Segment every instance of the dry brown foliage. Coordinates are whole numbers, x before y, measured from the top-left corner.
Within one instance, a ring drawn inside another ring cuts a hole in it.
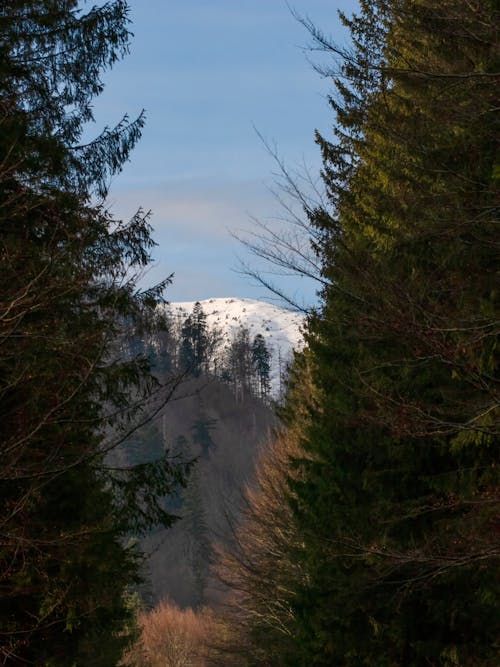
[[[217,621],[213,613],[208,609],[204,608],[196,611],[190,608],[181,609],[174,604],[167,601],[163,601],[150,611],[141,613],[138,618],[140,636],[134,645],[129,649],[122,662],[123,667],[206,667],[212,651],[211,647],[213,635],[217,632]]]
[[[220,650],[220,665],[246,665],[248,656],[252,655],[252,664],[268,665],[271,657],[281,644],[288,644],[293,633],[294,621],[293,600],[295,588],[298,582],[304,581],[305,574],[296,555],[303,547],[298,533],[290,503],[291,489],[290,480],[300,475],[300,469],[292,463],[306,456],[300,445],[302,431],[307,420],[307,404],[315,401],[307,364],[300,375],[300,386],[295,389],[303,398],[296,403],[294,415],[286,429],[276,433],[272,440],[262,449],[256,463],[255,483],[245,489],[245,503],[238,525],[234,527],[233,545],[217,548],[216,574],[229,590],[227,603],[222,613],[224,620],[224,632],[217,635],[225,644]]]

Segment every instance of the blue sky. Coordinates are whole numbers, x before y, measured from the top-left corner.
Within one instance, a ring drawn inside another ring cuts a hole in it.
[[[122,173],[113,180],[109,201],[116,215],[128,217],[140,206],[151,211],[156,243],[155,263],[146,280],[152,283],[173,272],[176,278],[166,297],[174,301],[223,296],[270,298],[264,289],[237,272],[238,256],[251,264],[253,260],[230,234],[252,227],[251,216],[267,221],[282,214],[268,188],[273,186],[275,166],[254,128],[276,147],[291,168],[304,162],[318,175],[321,161],[314,140],[315,127],[328,136],[333,119],[326,100],[331,84],[313,71],[304,49],[311,41],[305,29],[293,18],[285,0],[130,0],[133,39],[130,54],[106,76],[106,90],[94,105],[98,126],[115,123],[126,111],[132,117],[145,107],[147,120],[142,139]],[[294,10],[310,18],[337,41],[345,41],[345,34],[337,16],[337,7],[351,14],[354,0],[295,0]],[[314,286],[289,278],[286,289],[309,303],[314,300]]]

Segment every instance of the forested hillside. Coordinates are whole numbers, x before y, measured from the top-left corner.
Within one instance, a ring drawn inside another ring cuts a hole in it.
[[[272,428],[276,426],[276,419],[270,407],[257,397],[249,396],[238,398],[229,386],[219,380],[208,381],[204,376],[184,383],[182,389],[183,396],[169,403],[162,414],[161,420],[147,428],[160,450],[169,446],[175,455],[194,462],[188,478],[186,487],[173,503],[167,500],[167,507],[181,518],[173,527],[166,530],[156,529],[141,542],[147,557],[144,574],[146,581],[142,589],[147,607],[166,598],[183,607],[195,607],[213,605],[223,597],[220,583],[210,570],[217,543],[232,543],[232,533],[243,504],[243,488],[252,480],[255,461],[260,450],[267,445]],[[137,436],[138,446],[144,451],[145,440],[140,432]]]
[[[180,336],[188,315],[193,317],[195,307],[203,312],[203,320],[212,337],[212,364],[215,374],[230,376],[237,357],[245,355],[243,350],[248,349],[249,362],[247,366],[251,373],[258,370],[257,384],[264,390],[264,385],[268,380],[267,398],[280,399],[285,391],[283,380],[293,356],[292,351],[301,349],[304,342],[302,332],[304,321],[304,314],[269,302],[231,297],[233,298],[212,298],[194,303],[169,303],[166,307],[172,331],[177,330]]]
[[[146,558],[143,571],[145,581],[141,589],[146,605],[156,604],[166,597],[182,607],[199,607],[223,600],[225,587],[211,569],[217,545],[234,543],[233,531],[244,503],[244,487],[252,483],[257,456],[266,446],[277,423],[273,407],[279,399],[280,388],[286,385],[287,360],[292,356],[291,343],[299,344],[301,316],[268,303],[230,298],[209,300],[192,304],[168,304],[160,309],[167,322],[164,331],[130,338],[123,350],[124,357],[148,358],[159,383],[165,386],[176,384],[171,400],[158,413],[152,421],[136,432],[126,442],[118,462],[125,465],[143,464],[166,455],[173,461],[180,461],[191,466],[186,488],[173,497],[166,497],[163,501],[166,509],[182,519],[167,531],[159,528],[149,533],[141,542]]]

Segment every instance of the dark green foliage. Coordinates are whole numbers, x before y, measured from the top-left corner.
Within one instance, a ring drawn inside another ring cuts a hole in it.
[[[271,353],[262,334],[258,334],[251,341],[249,329],[241,325],[233,334],[231,341],[227,344],[218,326],[208,326],[206,315],[200,302],[196,302],[190,315],[176,323],[170,311],[166,309],[161,319],[162,330],[147,340],[139,337],[131,338],[128,346],[132,357],[146,357],[154,370],[155,375],[165,381],[175,382],[177,375],[211,378],[218,378],[230,385],[238,397],[255,396],[264,400],[269,400],[270,385]]]
[[[332,141],[316,136],[322,152],[328,205],[308,212],[325,283],[320,311],[309,318],[307,364],[303,355],[291,379],[291,393],[282,415],[292,433],[299,429],[302,454],[290,460],[289,501],[299,545],[289,544],[290,556],[304,576],[288,590],[291,609],[286,626],[290,646],[277,657],[271,639],[259,664],[355,667],[492,666],[499,664],[498,581],[499,540],[498,535],[498,304],[498,158],[494,141],[499,134],[498,2],[361,0],[359,15],[346,21],[354,41],[350,51],[333,46],[319,31],[309,24],[316,46],[342,62],[329,71],[337,90],[330,102],[337,116]]]
[[[166,494],[180,479],[180,472],[165,461],[126,468],[114,465],[121,455],[109,455],[166,400],[169,391],[150,373],[149,360],[138,354],[124,358],[125,338],[132,332],[139,341],[164,326],[154,314],[167,281],[141,294],[135,281],[148,263],[152,242],[147,216],[139,212],[128,222],[114,220],[103,206],[91,198],[104,195],[110,175],[118,172],[138,138],[143,118],[130,122],[126,118],[86,146],[79,145],[85,123],[92,118],[92,98],[102,90],[101,73],[128,50],[127,3],[117,0],[84,12],[77,2],[40,1],[7,2],[0,6],[0,410],[2,464],[0,474],[0,659],[3,665],[115,665],[128,638],[130,611],[123,594],[137,579],[139,556],[134,546],[126,546],[131,530],[146,529],[156,521],[171,522],[156,494]]]
[[[193,604],[197,607],[203,605],[205,601],[205,591],[208,581],[212,548],[202,496],[198,468],[195,466],[189,477],[188,484],[183,496],[182,519],[187,536],[186,557],[194,576]]]
[[[181,335],[180,356],[181,367],[191,373],[195,376],[199,376],[202,370],[206,370],[207,366],[209,349],[209,337],[206,320],[206,316],[200,303],[196,302],[193,308],[193,312],[185,321],[182,327]]]
[[[233,338],[227,351],[225,363],[226,371],[226,378],[232,387],[234,394],[239,400],[243,400],[244,397],[252,395],[254,389],[255,371],[253,360],[252,347],[249,330],[245,327],[241,327],[233,334]]]
[[[121,593],[136,580],[134,575],[138,567],[138,555],[133,547],[122,546],[122,534],[111,515],[114,499],[95,475],[80,466],[46,489],[39,499],[39,505],[29,513],[30,525],[25,528],[31,544],[24,546],[23,555],[26,561],[13,578],[4,578],[5,591],[0,608],[2,619],[3,645],[13,651],[6,658],[6,664],[66,665],[74,664],[107,666],[115,662],[129,639],[123,629],[133,620]],[[65,532],[54,533],[56,526]],[[16,635],[20,630],[28,635]]]
[[[319,401],[313,406],[303,444],[309,458],[302,463],[304,482],[294,484],[296,517],[303,535],[310,582],[295,594],[297,657],[285,664],[343,665],[494,665],[498,660],[496,641],[499,629],[493,608],[498,595],[498,541],[491,531],[497,502],[498,409],[495,375],[496,256],[492,137],[498,134],[495,40],[498,12],[483,3],[453,2],[362,2],[360,17],[348,22],[355,44],[336,77],[338,96],[331,102],[337,113],[336,142],[318,138],[324,157],[324,177],[332,209],[311,211],[311,222],[322,234],[317,248],[329,286],[323,290],[323,311],[309,322],[309,340]],[[314,35],[321,47],[340,53],[316,31]]]
[[[261,398],[265,399],[268,397],[270,390],[270,353],[266,345],[264,338],[261,334],[257,334],[254,338],[252,345],[252,359],[258,380],[258,393]]]

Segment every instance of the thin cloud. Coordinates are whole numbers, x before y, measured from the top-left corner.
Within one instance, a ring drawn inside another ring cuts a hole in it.
[[[276,207],[276,203],[264,185],[256,182],[236,183],[232,182],[214,183],[187,181],[150,188],[119,190],[113,192],[111,198],[113,211],[120,217],[130,216],[139,206],[152,211],[152,223],[156,236],[184,239],[189,238],[192,249],[200,241],[217,243],[230,239],[230,232],[249,226],[250,216],[268,216]]]

